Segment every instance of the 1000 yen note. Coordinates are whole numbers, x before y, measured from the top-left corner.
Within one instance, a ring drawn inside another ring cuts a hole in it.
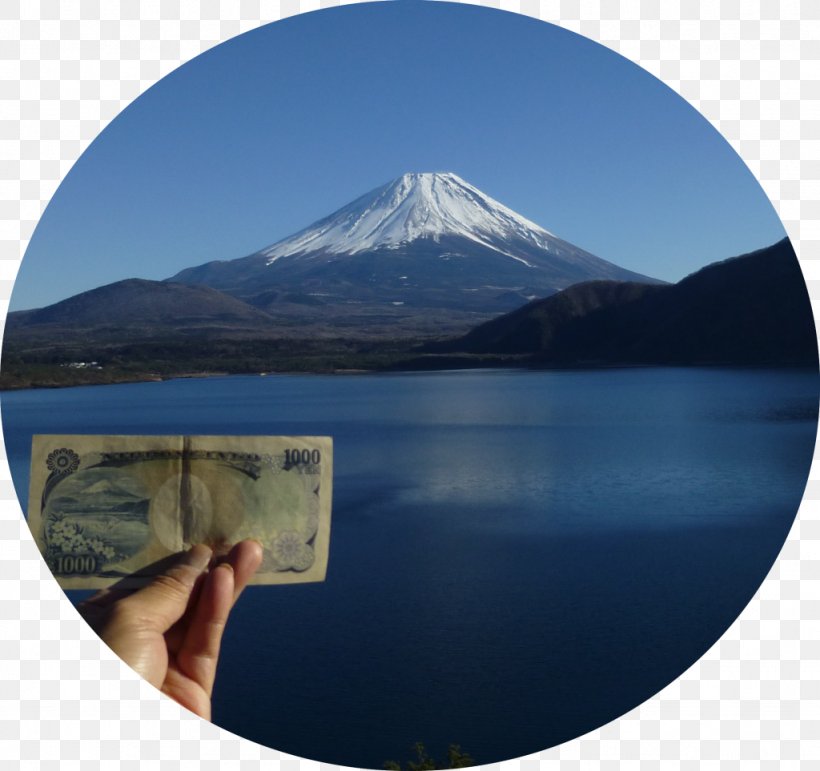
[[[262,543],[264,554],[263,562],[251,583],[272,584],[320,581],[325,579],[329,549],[332,483],[332,439],[325,437],[35,435],[33,441],[28,523],[46,562],[63,588],[102,588],[118,582],[138,587],[160,571],[168,557],[199,542],[211,546],[217,555],[227,552],[233,544],[249,537]]]

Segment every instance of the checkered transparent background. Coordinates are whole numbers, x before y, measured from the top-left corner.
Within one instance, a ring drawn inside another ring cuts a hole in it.
[[[0,302],[5,315],[14,276],[35,225],[50,197],[77,157],[116,114],[155,81],[200,52],[261,23],[339,3],[247,0],[2,0],[0,13]],[[486,5],[550,20],[600,42],[638,62],[688,99],[717,127],[748,164],[774,202],[798,252],[817,313],[820,291],[820,6],[819,0],[626,0],[507,0]],[[774,569],[748,608],[706,656],[672,685],[631,713],[591,734],[540,754],[500,764],[506,769],[616,770],[759,769],[807,770],[820,767],[820,468],[815,464],[795,526]],[[4,456],[0,461],[0,761],[3,769],[141,769],[210,769],[226,771],[281,767],[285,771],[307,771],[321,766],[245,741],[194,717],[146,685],[105,648],[79,618],[45,568],[21,516]]]

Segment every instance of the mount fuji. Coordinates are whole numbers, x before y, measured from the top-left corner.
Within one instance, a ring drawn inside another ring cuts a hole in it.
[[[657,283],[654,279],[623,269],[561,239],[480,191],[453,173],[408,173],[362,196],[310,226],[249,256],[233,260],[211,262],[181,271],[167,281],[214,288],[241,299],[271,315],[298,324],[328,323],[334,326],[363,328],[381,323],[421,331],[448,331],[516,308],[535,298],[550,295],[580,281],[603,279]]]

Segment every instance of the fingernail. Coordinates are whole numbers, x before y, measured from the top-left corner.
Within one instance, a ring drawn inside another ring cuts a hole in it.
[[[197,571],[202,572],[208,568],[212,555],[212,550],[207,546],[203,544],[197,544],[188,551],[183,559],[183,563],[195,568]]]

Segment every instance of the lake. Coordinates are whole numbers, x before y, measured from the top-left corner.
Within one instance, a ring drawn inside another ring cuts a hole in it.
[[[334,437],[335,474],[331,550],[327,581],[323,584],[248,588],[227,629],[214,703],[214,722],[246,738],[301,756],[333,763],[380,768],[387,759],[406,760],[419,740],[437,757],[457,742],[479,762],[488,763],[541,750],[598,727],[641,703],[683,672],[713,644],[751,599],[782,546],[802,496],[815,443],[818,377],[807,371],[651,368],[596,371],[470,371],[389,375],[236,377],[3,393],[2,412],[9,463],[21,502],[26,505],[32,433],[328,434]]]

